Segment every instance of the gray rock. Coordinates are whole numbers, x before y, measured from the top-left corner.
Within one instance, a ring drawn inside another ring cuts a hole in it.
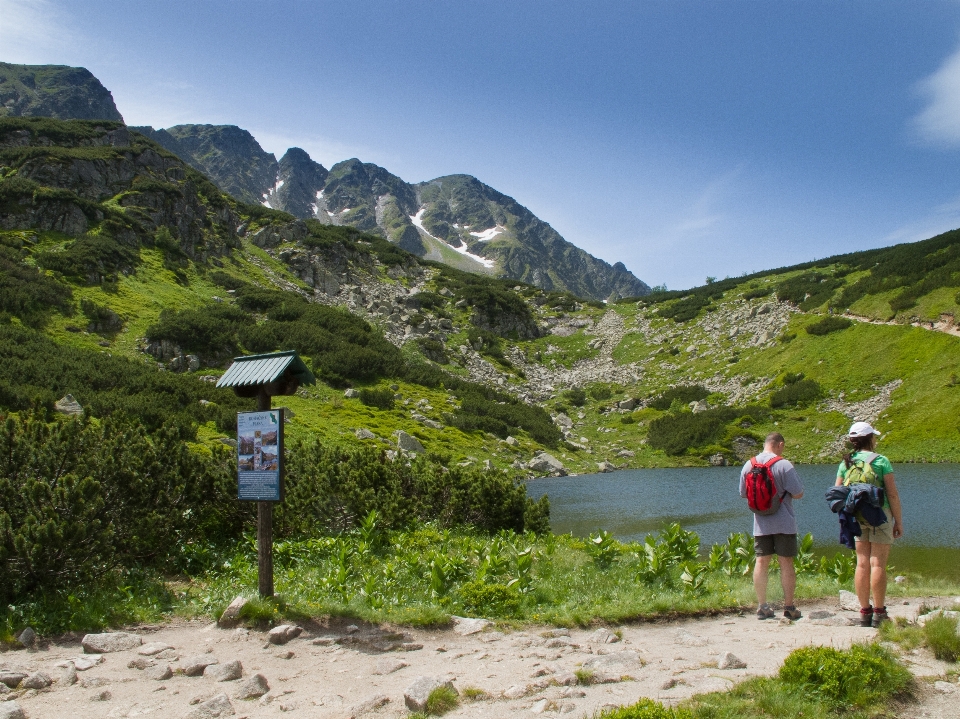
[[[527,688],[519,685],[513,685],[504,691],[502,695],[505,699],[513,700],[523,698],[527,693]]]
[[[287,643],[298,636],[302,633],[302,628],[294,625],[285,624],[272,628],[268,634],[268,641],[272,644],[279,645],[283,645]]]
[[[70,686],[77,683],[78,680],[76,667],[71,662],[66,667],[62,667],[60,673],[58,680],[58,684],[65,686]]]
[[[540,452],[528,463],[527,467],[533,471],[554,474],[561,476],[565,476],[567,471],[563,464],[557,459],[548,453],[544,452]]]
[[[138,654],[142,656],[154,656],[166,650],[171,650],[175,648],[168,644],[160,642],[152,642],[141,646],[137,651]]]
[[[745,669],[747,664],[730,652],[724,652],[720,657],[718,661],[718,669]]]
[[[419,676],[404,692],[405,705],[412,711],[417,712],[421,712],[425,710],[427,700],[431,692],[440,687],[446,687],[455,692],[456,690],[450,681],[435,677]]]
[[[86,677],[80,680],[81,686],[85,688],[97,688],[105,686],[111,683],[109,678],[97,676],[98,677]]]
[[[358,398],[360,394],[359,391],[353,388],[348,388],[350,389],[345,390],[344,395],[345,398]]]
[[[392,658],[378,659],[374,673],[378,675],[387,675],[409,666],[407,662]]]
[[[618,408],[622,410],[631,411],[635,408],[637,404],[635,399],[631,398],[618,402]]]
[[[576,674],[572,672],[560,672],[553,676],[553,681],[556,685],[569,687],[576,685],[578,680]]]
[[[235,628],[240,622],[240,613],[249,601],[246,598],[239,594],[223,612],[218,620],[218,625],[222,628]]]
[[[489,620],[477,618],[468,618],[455,616],[451,616],[451,620],[454,625],[454,631],[461,636],[465,636],[475,634],[480,632],[488,626],[492,624]]]
[[[88,634],[83,637],[81,645],[87,654],[103,654],[130,650],[142,645],[143,641],[141,635],[123,632],[112,632],[114,633]]]
[[[681,682],[677,678],[671,677],[663,682],[660,686],[660,690],[669,690],[677,686]]]
[[[148,667],[155,665],[155,661],[146,657],[139,656],[128,662],[127,667],[128,668],[140,670],[144,670]]]
[[[53,682],[51,677],[42,671],[38,671],[27,676],[21,683],[19,688],[26,689],[40,690],[49,687]]]
[[[951,694],[957,692],[957,687],[949,682],[943,681],[934,681],[934,689],[941,693],[947,694]]]
[[[835,614],[831,612],[823,610],[818,610],[809,613],[808,618],[812,620],[821,620],[830,618],[835,616]]]
[[[360,428],[355,431],[355,436],[359,439],[375,439],[376,435],[368,429],[364,428]]]
[[[839,590],[839,604],[841,609],[852,611],[859,611],[861,607],[857,595],[846,590]]]
[[[634,451],[624,449],[617,452],[616,456],[623,458],[631,458],[635,456]]]
[[[38,638],[36,632],[30,627],[26,627],[17,637],[17,641],[24,647],[29,648],[35,645]]]
[[[82,407],[71,394],[67,394],[54,404],[54,409],[59,413],[71,416],[82,416],[84,412]]]
[[[104,659],[102,655],[94,655],[92,656],[80,656],[71,660],[77,671],[86,671],[104,662]]]
[[[10,692],[11,692],[11,690],[6,684],[0,683],[0,696],[1,696]]]
[[[616,471],[616,466],[606,461],[598,462],[598,473],[610,473]]]
[[[0,683],[1,683],[12,689],[17,687],[28,675],[26,671],[4,669],[6,670],[0,670]]]
[[[708,458],[709,463],[713,466],[726,466],[727,464],[726,459],[722,453],[716,453]]]
[[[112,695],[110,691],[105,689],[103,689],[93,693],[90,697],[90,701],[109,701],[112,699]]]
[[[586,696],[586,692],[584,690],[571,686],[561,692],[561,697],[566,698],[582,698]]]
[[[351,719],[355,719],[369,713],[373,712],[389,703],[391,699],[386,695],[380,694],[372,697],[354,706],[349,711],[347,716]]]
[[[519,445],[519,441],[512,436],[508,436],[504,441],[508,446],[515,447]]]
[[[709,642],[704,638],[694,635],[685,630],[681,629],[676,634],[676,642],[681,645],[686,646],[704,646]]]
[[[270,688],[266,678],[261,673],[256,673],[251,676],[243,683],[235,696],[237,699],[244,700],[254,699],[260,697],[269,692]]]
[[[172,668],[168,665],[164,664],[149,667],[144,670],[144,676],[148,679],[154,681],[163,681],[173,678],[173,673]]]
[[[641,667],[639,655],[637,652],[630,650],[601,655],[584,662],[583,667],[596,672],[603,672],[621,668],[626,669],[635,669]]]
[[[16,701],[8,701],[0,703],[0,719],[26,719],[26,715]]]
[[[211,654],[202,654],[185,659],[182,666],[185,675],[191,677],[195,677],[203,675],[207,667],[218,663],[218,659]]]
[[[238,660],[234,660],[223,664],[208,665],[203,672],[203,676],[211,678],[218,682],[233,681],[242,678],[242,663]]]
[[[220,717],[235,716],[235,711],[229,699],[226,694],[220,694],[206,701],[202,702],[184,716],[184,719],[216,719]]]
[[[606,628],[599,628],[589,635],[587,639],[587,644],[607,644],[619,642],[620,638],[612,631]]]
[[[403,431],[399,431],[397,434],[397,444],[399,449],[420,454],[424,453],[425,449],[417,438]]]

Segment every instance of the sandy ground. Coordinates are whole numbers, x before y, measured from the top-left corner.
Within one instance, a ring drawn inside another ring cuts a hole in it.
[[[644,696],[671,704],[696,693],[725,690],[749,676],[774,674],[792,649],[814,643],[842,648],[875,635],[875,630],[848,625],[857,613],[842,611],[835,600],[800,606],[806,615],[800,621],[758,620],[753,613],[630,625],[600,629],[552,630],[549,626],[502,632],[491,626],[477,633],[462,636],[465,626],[439,630],[353,625],[346,621],[302,625],[304,633],[281,646],[268,643],[266,633],[244,629],[223,629],[199,621],[127,628],[141,636],[144,644],[161,643],[172,647],[157,655],[142,656],[143,646],[101,655],[84,654],[79,636],[39,642],[36,649],[0,652],[0,670],[42,671],[55,681],[50,687],[38,690],[15,690],[0,697],[18,704],[28,719],[141,717],[165,718],[229,716],[246,717],[399,717],[408,713],[403,693],[420,675],[450,680],[462,694],[467,687],[483,690],[482,698],[463,702],[449,717],[511,717],[540,713],[584,718],[605,707],[629,704]],[[904,706],[901,717],[960,718],[960,687],[954,677],[953,689],[924,682],[920,703]],[[211,676],[186,677],[182,670],[196,657],[214,658],[222,665],[237,659],[243,667],[241,679],[220,682]],[[924,650],[903,654],[912,671],[920,677],[944,677],[950,668]],[[258,672],[268,681],[269,693],[257,699],[237,699],[238,692]],[[569,687],[574,671],[595,667],[595,676],[610,683]],[[890,609],[891,614],[914,618],[923,599],[913,599]],[[63,663],[102,656],[100,664],[73,674]],[[744,662],[745,668],[718,669],[718,662],[727,651]],[[151,679],[168,665],[174,673],[170,679]],[[948,600],[926,600],[926,604],[950,604]],[[210,704],[203,703],[220,695],[229,698]],[[10,705],[0,700],[0,718]]]

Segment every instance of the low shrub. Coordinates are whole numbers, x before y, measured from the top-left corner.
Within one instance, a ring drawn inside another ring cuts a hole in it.
[[[606,710],[597,715],[597,719],[693,719],[694,715],[689,708],[681,707],[667,707],[660,703],[649,699],[642,699],[633,705]]]
[[[851,320],[847,318],[829,315],[816,322],[806,327],[806,332],[811,335],[818,336],[822,336],[833,332],[845,330],[853,324]]]
[[[429,695],[425,704],[425,712],[429,715],[436,715],[438,716],[453,710],[459,705],[459,696],[456,690],[446,685],[442,685],[432,690]]]
[[[796,650],[788,656],[779,672],[779,678],[786,683],[804,687],[835,707],[867,707],[881,702],[907,688],[911,680],[911,674],[887,650],[876,644],[862,645],[855,644],[849,650],[838,650],[831,647],[804,647]]]
[[[770,404],[772,408],[804,405],[822,398],[822,390],[819,384],[811,379],[800,379],[784,386],[773,393],[770,398]]]
[[[923,627],[923,633],[925,642],[931,649],[938,660],[949,662],[957,662],[960,657],[960,633],[958,633],[958,623],[955,618],[940,616],[929,620]]]
[[[594,400],[603,401],[610,399],[612,395],[611,389],[605,385],[595,385],[589,389],[589,394]]]
[[[647,404],[657,410],[665,411],[669,409],[674,400],[678,400],[684,405],[688,405],[690,402],[702,400],[709,396],[710,392],[701,385],[681,385],[666,390]]]
[[[483,581],[476,580],[464,584],[459,591],[459,601],[468,614],[483,617],[489,616],[508,617],[514,615],[520,607],[521,598],[517,591],[501,583],[487,583]]]
[[[580,388],[574,388],[569,390],[564,391],[563,396],[572,406],[581,407],[586,403],[586,392]]]
[[[388,387],[383,387],[379,388],[364,388],[359,391],[359,400],[364,405],[386,410],[392,409],[394,405],[394,392]]]

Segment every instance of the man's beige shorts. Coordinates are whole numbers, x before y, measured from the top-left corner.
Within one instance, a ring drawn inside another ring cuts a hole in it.
[[[862,536],[856,538],[856,541],[864,541],[872,543],[892,545],[894,543],[893,530],[893,522],[889,519],[884,524],[875,527],[864,522],[860,522],[862,532]]]

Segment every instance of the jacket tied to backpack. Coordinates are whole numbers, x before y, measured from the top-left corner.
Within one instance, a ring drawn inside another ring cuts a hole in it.
[[[839,514],[840,528],[840,543],[852,549],[855,547],[854,538],[862,535],[859,519],[872,527],[880,526],[888,520],[882,508],[885,496],[884,489],[868,483],[858,483],[853,485],[831,487],[825,494],[825,498],[833,512]]]

